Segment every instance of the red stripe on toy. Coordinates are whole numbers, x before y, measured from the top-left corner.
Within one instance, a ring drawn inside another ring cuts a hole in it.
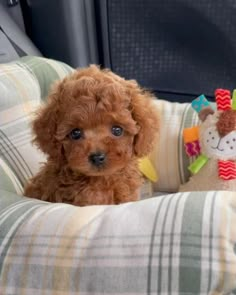
[[[196,141],[185,143],[185,148],[186,154],[190,157],[195,156],[200,154],[200,147],[199,142],[197,139]]]
[[[230,110],[231,108],[231,94],[229,90],[223,89],[216,89],[215,93],[215,97],[217,105],[217,109],[220,110]]]
[[[229,180],[236,179],[236,163],[233,161],[227,161],[219,160],[218,163],[218,169],[219,177],[224,180]]]

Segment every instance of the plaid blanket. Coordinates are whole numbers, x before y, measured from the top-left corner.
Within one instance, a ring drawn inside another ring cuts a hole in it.
[[[236,294],[236,192],[181,193],[118,206],[94,206],[81,208],[63,204],[52,204],[23,198],[1,190],[0,209],[0,294],[20,294],[31,295],[45,294],[49,295],[88,294],[221,294]]]

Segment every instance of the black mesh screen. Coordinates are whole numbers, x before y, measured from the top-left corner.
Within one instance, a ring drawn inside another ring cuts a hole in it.
[[[168,98],[169,92],[174,94],[170,97],[176,99],[175,95],[181,94],[187,101],[186,94],[197,95],[201,93],[212,96],[215,89],[219,87],[233,89],[236,85],[236,0],[200,0],[196,1],[188,0],[107,0],[108,30],[111,66],[114,71],[127,78],[136,78],[142,85],[161,93]]]

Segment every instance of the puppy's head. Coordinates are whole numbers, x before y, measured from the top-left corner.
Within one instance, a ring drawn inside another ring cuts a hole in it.
[[[86,175],[104,175],[114,173],[122,168],[134,157],[140,157],[146,155],[151,151],[157,135],[159,126],[158,116],[152,102],[151,95],[139,87],[135,81],[127,81],[111,72],[107,70],[101,70],[95,66],[91,66],[87,68],[79,70],[74,73],[55,85],[49,96],[46,104],[42,107],[33,123],[33,129],[36,136],[35,141],[44,153],[48,154],[50,158],[59,162],[67,163],[71,169]]]

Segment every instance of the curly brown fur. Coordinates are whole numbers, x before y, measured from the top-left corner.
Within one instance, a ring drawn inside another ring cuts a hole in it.
[[[115,204],[137,200],[139,187],[142,183],[142,178],[138,169],[138,158],[150,153],[156,140],[159,128],[159,118],[153,103],[150,93],[141,89],[135,81],[124,79],[107,70],[102,70],[93,65],[87,68],[79,70],[67,77],[56,85],[49,96],[46,104],[42,107],[33,123],[33,130],[36,136],[34,141],[42,151],[48,155],[48,160],[38,174],[30,180],[25,189],[25,195],[27,196],[54,202],[64,202],[82,206],[94,204]],[[91,163],[91,155],[102,153],[105,158],[104,163],[98,166]],[[113,125],[124,128],[121,136],[114,136],[111,131]],[[74,140],[71,133],[75,128],[80,130],[81,138]]]
[[[225,110],[227,111],[223,111],[219,116],[219,119],[216,125],[217,127],[218,132],[221,137],[223,137],[225,136],[232,131],[235,131],[236,129],[236,111],[234,110]]]

